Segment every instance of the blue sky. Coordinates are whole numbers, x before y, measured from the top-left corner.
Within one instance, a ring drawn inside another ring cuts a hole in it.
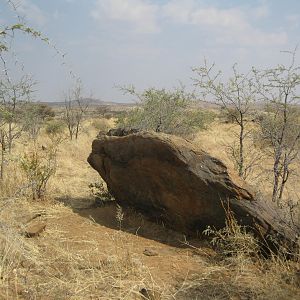
[[[285,56],[279,51],[293,49],[300,41],[300,1],[294,0],[279,1],[257,0],[252,1],[190,0],[47,0],[16,0],[19,14],[26,17],[28,23],[41,31],[66,55],[64,61],[54,54],[53,50],[40,42],[17,35],[13,47],[19,60],[23,62],[27,73],[31,73],[38,82],[36,100],[49,101],[62,100],[63,91],[72,86],[72,80],[68,73],[70,69],[82,79],[86,93],[103,100],[128,101],[115,86],[133,84],[140,90],[150,87],[171,88],[178,85],[179,80],[187,86],[192,86],[192,67],[200,66],[203,62],[204,57],[213,62],[228,75],[233,63],[237,63],[243,71],[255,66],[265,68],[285,61]],[[15,15],[8,8],[6,0],[0,0],[0,25],[16,23]]]

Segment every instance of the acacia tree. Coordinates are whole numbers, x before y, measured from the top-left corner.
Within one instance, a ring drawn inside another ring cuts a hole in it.
[[[33,111],[28,104],[32,91],[33,83],[30,77],[24,75],[19,79],[9,77],[9,69],[7,65],[8,58],[13,54],[12,48],[13,42],[16,37],[15,34],[19,32],[34,38],[36,38],[50,46],[60,57],[64,59],[64,55],[54,46],[50,44],[49,40],[40,32],[26,25],[24,18],[20,17],[15,1],[8,0],[3,2],[9,5],[12,9],[16,18],[14,24],[10,25],[0,24],[0,62],[1,66],[0,73],[0,143],[1,147],[0,176],[3,180],[6,151],[11,152],[13,141],[19,137],[24,129],[33,129],[32,133],[36,136],[39,130],[37,122],[33,128],[30,123],[26,122],[31,117],[27,114]],[[23,161],[23,168],[27,171],[27,175],[36,191],[38,198],[42,196],[45,190],[48,180],[55,170],[52,163],[56,158],[56,152],[50,152],[43,156],[36,151],[30,156],[31,159]],[[41,111],[37,108],[31,116],[35,118]],[[69,70],[70,75],[74,78],[73,72]],[[19,66],[16,60],[15,65]],[[23,65],[20,70],[23,72]],[[57,147],[57,141],[54,146]]]
[[[261,71],[254,70],[257,81],[258,91],[262,101],[268,105],[265,113],[260,120],[261,134],[262,140],[266,141],[266,145],[263,149],[273,160],[273,183],[272,200],[281,206],[284,191],[288,180],[293,173],[293,163],[299,154],[300,138],[300,116],[299,105],[300,67],[296,66],[295,62],[296,48],[294,52],[286,51],[291,57],[291,61],[289,65],[285,65],[281,64],[274,68]]]
[[[88,108],[88,102],[85,102],[82,93],[82,83],[78,80],[74,88],[69,91],[65,96],[64,116],[63,117],[68,129],[70,140],[77,139],[80,131],[81,126]]]
[[[156,132],[162,132],[172,134],[184,135],[185,136],[204,127],[213,117],[211,114],[192,108],[194,96],[185,92],[183,88],[179,88],[173,91],[169,91],[164,89],[159,89],[151,88],[146,90],[141,93],[137,92],[133,86],[128,88],[122,88],[122,90],[138,98],[137,107],[119,119],[119,125],[123,127],[147,130],[152,130]]]
[[[254,155],[249,153],[249,149],[246,149],[245,143],[250,140],[252,131],[249,127],[249,120],[252,119],[254,111],[255,95],[255,88],[254,81],[250,73],[246,75],[238,72],[236,64],[231,68],[233,73],[227,82],[222,82],[222,71],[215,71],[215,64],[209,65],[205,59],[204,66],[198,68],[194,68],[193,70],[197,76],[194,80],[195,86],[199,88],[202,96],[206,100],[212,101],[226,111],[226,113],[232,121],[240,129],[236,137],[236,142],[232,145],[227,145],[227,149],[229,149],[230,155],[233,159],[239,175],[245,179],[249,174],[254,166],[257,162],[257,157]]]
[[[32,91],[32,84],[31,78],[24,76],[19,80],[15,82],[9,77],[7,68],[4,73],[0,78],[0,136],[1,152],[0,175],[0,179],[3,179],[4,173],[5,162],[6,152],[11,153],[14,141],[19,138],[24,130],[25,126],[24,122],[24,115],[26,114],[25,107],[25,103],[30,100],[30,98]],[[6,67],[5,62],[0,52],[0,56],[4,66]]]
[[[25,104],[24,111],[25,113],[23,117],[23,123],[24,129],[32,140],[36,141],[40,133],[40,131],[45,122],[52,119],[55,115],[55,113],[51,107],[45,104],[39,103],[29,102]]]
[[[0,126],[0,136],[1,154],[0,171],[0,179],[2,180],[4,175],[5,159],[6,147],[7,143],[7,139],[6,132],[2,129],[1,128],[1,123]]]
[[[38,38],[44,42],[49,43],[48,39],[43,36],[40,32],[26,25],[21,17],[19,17],[17,13],[17,19],[15,23],[10,25],[0,25],[0,62],[1,66],[0,81],[0,137],[1,151],[0,178],[3,179],[6,153],[12,150],[13,141],[19,137],[22,131],[21,115],[24,113],[21,107],[24,102],[27,101],[31,93],[33,84],[32,79],[25,75],[18,80],[13,80],[9,75],[9,70],[6,61],[7,56],[11,55],[11,45],[17,31],[35,38]],[[13,1],[5,1],[16,13],[17,9]]]
[[[0,117],[2,120],[2,130],[7,130],[7,136],[8,150],[11,154],[13,143],[15,139],[19,138],[24,129],[25,125],[23,121],[26,110],[26,103],[31,100],[31,96],[33,91],[32,88],[34,84],[31,78],[27,76],[23,76],[19,81],[13,82],[6,71],[5,77],[0,79],[0,104],[1,108],[0,113]]]

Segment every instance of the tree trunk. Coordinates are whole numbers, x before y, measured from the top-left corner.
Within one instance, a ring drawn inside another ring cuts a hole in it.
[[[279,206],[281,201],[282,200],[284,188],[285,188],[285,185],[289,177],[289,165],[287,161],[287,156],[285,155],[283,170],[282,179],[281,184],[280,182],[279,195],[277,201]]]
[[[0,133],[1,149],[1,157],[0,174],[0,179],[3,180],[4,175],[5,159],[5,137],[3,132],[1,129]]]
[[[73,140],[73,130],[70,124],[68,124],[68,128],[70,140]]]
[[[239,142],[239,168],[238,172],[240,177],[243,177],[244,169],[244,126],[243,115],[241,115],[240,131]]]
[[[280,159],[281,155],[281,150],[279,154],[277,149],[277,153],[275,154],[275,158],[273,166],[273,172],[274,178],[273,185],[272,200],[273,202],[277,202],[278,198],[279,182],[280,173],[279,168]]]
[[[12,124],[13,123],[9,122],[8,127],[8,151],[10,155],[12,148],[12,139],[13,141],[12,132]]]
[[[80,124],[79,121],[76,125],[75,138],[77,141],[79,133],[79,128]]]

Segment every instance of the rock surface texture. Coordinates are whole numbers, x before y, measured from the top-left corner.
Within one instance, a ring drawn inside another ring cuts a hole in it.
[[[272,233],[276,233],[290,241],[296,238],[295,229],[287,226],[280,218],[276,210],[266,205],[266,201],[259,201],[250,187],[233,172],[228,169],[222,162],[203,151],[195,148],[193,144],[181,138],[169,135],[144,132],[129,132],[114,130],[105,135],[101,135],[93,141],[92,152],[87,161],[101,176],[107,184],[109,189],[119,204],[133,207],[152,219],[162,221],[168,226],[179,231],[190,234],[201,232],[209,225],[221,229],[225,224],[226,216],[225,211],[228,206],[233,213],[241,225],[251,226],[259,235],[265,236]]]

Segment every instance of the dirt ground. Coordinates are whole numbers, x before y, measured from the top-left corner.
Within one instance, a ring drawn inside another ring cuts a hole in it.
[[[80,137],[78,141],[65,141],[58,153],[58,166],[55,176],[51,179],[46,200],[38,202],[31,200],[24,196],[12,197],[1,197],[0,206],[0,299],[40,299],[44,300],[71,299],[124,299],[128,300],[143,299],[157,300],[164,299],[300,299],[299,265],[291,265],[279,260],[263,262],[256,258],[240,256],[225,258],[214,250],[207,240],[191,239],[169,229],[162,224],[150,222],[146,218],[132,210],[118,207],[114,202],[105,204],[96,203],[89,190],[89,184],[101,180],[99,176],[88,164],[86,160],[91,148],[91,143],[98,131],[90,127]],[[216,127],[196,137],[196,143],[203,148],[217,154],[219,142],[216,137],[212,142],[211,135],[219,136],[220,127]],[[28,223],[46,224],[45,229],[35,237],[29,238],[23,233]],[[24,180],[16,166],[10,170],[11,175],[7,180],[7,187]],[[19,145],[20,152],[24,151],[24,145]],[[223,128],[222,139],[228,130]],[[219,152],[220,157],[225,155]]]

